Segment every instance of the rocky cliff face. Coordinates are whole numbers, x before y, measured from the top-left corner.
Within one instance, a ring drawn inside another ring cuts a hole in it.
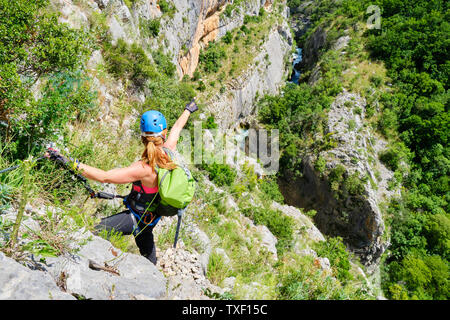
[[[197,5],[200,3],[199,13],[197,19],[197,24],[191,28],[191,34],[188,42],[190,45],[187,53],[179,55],[178,63],[180,68],[179,72],[180,76],[187,75],[192,76],[197,67],[200,51],[203,48],[211,41],[219,40],[223,36],[229,31],[241,26],[243,24],[245,15],[249,15],[253,16],[258,14],[261,7],[269,7],[272,1],[264,0],[260,0],[244,1],[242,5],[236,10],[232,16],[228,17],[222,14],[223,10],[227,4],[231,2],[226,0],[213,0],[211,1],[197,1]],[[176,1],[176,3],[183,1]]]
[[[388,181],[393,178],[393,173],[377,160],[377,152],[383,149],[385,143],[379,139],[375,139],[372,132],[364,123],[364,113],[366,101],[356,94],[345,91],[338,95],[332,104],[328,113],[328,125],[326,132],[332,136],[338,144],[335,148],[317,154],[306,156],[303,161],[303,178],[296,181],[285,181],[280,185],[289,202],[303,208],[314,209],[318,211],[314,219],[318,228],[327,235],[340,236],[344,238],[352,251],[358,254],[361,258],[361,262],[374,271],[382,254],[388,245],[387,241],[382,237],[385,230],[384,224],[380,210],[380,204],[396,192],[388,190]],[[344,174],[346,178],[356,174],[359,180],[354,182],[364,181],[362,193],[348,194],[343,198],[339,198],[332,190],[332,186],[328,175],[318,172],[315,164],[320,157],[325,160],[327,173],[341,166],[346,169]]]
[[[68,23],[73,27],[81,27],[88,22],[86,10],[91,10],[106,14],[110,32],[114,44],[120,38],[129,43],[139,43],[145,48],[155,49],[163,44],[165,52],[170,52],[174,63],[177,67],[178,74],[180,79],[186,74],[192,77],[193,73],[197,68],[200,50],[206,46],[208,42],[220,39],[226,32],[242,25],[245,15],[257,15],[261,7],[269,8],[273,1],[265,0],[258,0],[244,1],[233,13],[230,17],[222,14],[223,9],[233,1],[227,0],[193,0],[185,1],[177,0],[170,2],[174,7],[174,12],[169,16],[163,14],[157,0],[145,0],[134,1],[131,9],[121,0],[105,0],[87,1],[85,5],[88,8],[82,8],[70,2],[63,0],[53,0],[53,2],[64,15],[59,21]],[[142,21],[148,21],[154,19],[161,19],[160,35],[156,40],[143,36],[140,26]]]
[[[221,129],[237,128],[241,123],[249,122],[256,112],[254,103],[256,98],[265,94],[275,94],[279,92],[279,88],[284,84],[289,73],[289,66],[286,62],[292,49],[293,40],[287,22],[283,20],[283,23],[274,27],[270,33],[267,40],[262,46],[261,50],[245,72],[234,78],[227,85],[227,94],[217,95],[207,103],[208,111],[215,115],[215,118]]]
[[[367,103],[359,94],[344,90],[335,97],[328,111],[324,133],[336,143],[330,150],[306,154],[302,162],[302,178],[295,181],[281,181],[280,186],[289,203],[299,207],[318,210],[314,219],[318,228],[327,235],[343,237],[351,250],[358,255],[369,272],[376,271],[382,254],[389,244],[385,232],[385,228],[380,208],[382,203],[394,195],[399,195],[399,190],[391,190],[388,185],[394,174],[379,161],[378,154],[386,148],[386,142],[375,133],[372,127],[368,124],[365,116]],[[302,67],[304,71],[310,71],[309,76],[306,80],[310,86],[315,85],[321,76],[320,58],[324,48],[337,51],[340,55],[344,55],[350,39],[348,32],[334,41],[328,40],[327,31],[319,25],[303,43],[303,56]],[[358,191],[338,195],[338,187],[329,175],[335,170],[342,169],[342,179],[340,183],[351,177],[355,178],[346,188],[358,187]],[[311,2],[307,2],[297,10],[303,23]],[[319,159],[326,167],[318,170],[317,165]],[[301,25],[298,29],[303,33],[305,25]],[[343,72],[354,72],[349,69]]]
[[[228,265],[232,264],[224,246],[219,247],[220,239],[218,233],[203,231],[195,219],[195,214],[209,215],[211,211],[206,200],[198,199],[183,219],[182,230],[191,236],[193,244],[186,245],[181,241],[176,249],[157,249],[158,265],[154,265],[140,255],[121,251],[109,242],[82,229],[68,237],[75,249],[75,253],[40,260],[33,255],[27,257],[27,267],[0,254],[0,299],[209,299],[204,290],[221,294],[240,290],[244,299],[265,298],[265,287],[256,281],[243,285],[239,284],[239,276],[224,279],[221,287],[212,284],[207,276],[210,256],[218,257]],[[179,77],[193,74],[197,67],[200,50],[211,41],[220,39],[228,31],[242,26],[245,15],[256,15],[262,7],[271,11],[272,0],[241,1],[241,7],[230,16],[221,13],[232,1],[218,0],[175,0],[170,2],[174,9],[170,17],[162,11],[157,0],[136,0],[129,8],[123,0],[101,0],[83,1],[51,0],[54,7],[61,12],[60,22],[65,22],[74,28],[83,28],[95,12],[104,15],[109,34],[114,44],[119,39],[138,44],[148,51],[163,47],[177,67]],[[255,111],[254,101],[264,93],[277,94],[288,76],[288,59],[292,50],[293,41],[287,20],[288,12],[284,11],[265,38],[255,57],[246,69],[228,82],[224,93],[216,95],[204,103],[208,112],[214,116],[221,129],[233,129],[244,123],[254,122]],[[338,204],[332,200],[327,184],[319,178],[313,168],[312,159],[305,166],[306,181],[281,186],[289,189],[284,193],[295,190],[291,198],[301,200],[299,204],[320,201],[324,206],[317,216],[317,222],[323,232],[354,234],[356,247],[373,254],[366,259],[371,263],[379,257],[383,243],[379,240],[384,228],[376,210],[377,203],[354,198],[348,204],[348,208],[359,207],[350,213],[350,222],[342,223]],[[277,239],[266,226],[256,224],[240,212],[239,201],[228,190],[220,189],[207,179],[200,186],[207,195],[217,195],[223,198],[220,204],[227,208],[215,229],[233,225],[237,231],[232,236],[238,238],[240,244],[232,247],[236,256],[268,256],[267,264],[278,260]],[[314,243],[325,240],[323,234],[300,209],[273,201],[269,208],[293,219],[294,237],[292,251],[294,255],[311,257],[318,272],[329,280],[333,271],[327,258],[319,257],[312,248]],[[92,71],[93,81],[98,92],[102,112],[98,120],[124,130],[119,139],[124,142],[131,137],[131,126],[139,115],[134,110],[119,122],[110,111],[125,93],[124,85],[118,80],[97,78],[96,69],[104,63],[100,49],[94,52],[87,66]],[[37,231],[41,228],[42,208],[27,206],[24,225]],[[161,18],[161,29],[157,38],[148,37],[140,30],[142,22]],[[177,219],[173,217],[162,219],[155,231],[156,239],[168,235]],[[245,176],[242,170],[243,161],[252,164],[258,176],[265,174],[255,159],[245,157],[233,166],[240,177]],[[250,205],[266,209],[267,204],[247,191],[242,197],[248,197]],[[0,223],[13,223],[17,207],[0,216]],[[335,149],[337,157],[348,161],[349,149]],[[344,102],[337,100],[333,108],[336,117],[342,113]],[[339,121],[330,121],[329,132],[340,131]],[[350,134],[342,137],[342,147],[354,142]],[[146,99],[142,92],[130,97],[141,102]],[[336,164],[331,153],[321,155],[330,159],[330,169]],[[0,244],[8,239],[9,234],[0,234]],[[370,168],[364,166],[352,169],[370,172]],[[351,98],[344,92],[344,100]],[[368,196],[374,198],[368,189]]]

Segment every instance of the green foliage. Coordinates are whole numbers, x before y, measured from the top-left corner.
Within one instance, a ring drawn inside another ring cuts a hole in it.
[[[220,44],[213,42],[209,42],[208,47],[200,53],[199,60],[200,67],[207,73],[216,73],[219,69],[221,67],[221,63],[222,59],[226,58],[225,50]]]
[[[430,217],[426,222],[424,230],[424,234],[427,239],[427,247],[430,253],[442,254],[440,255],[448,261],[450,258],[450,219],[448,215],[442,214],[437,214]]]
[[[327,239],[327,241],[321,241],[314,244],[314,249],[320,257],[324,257],[328,258],[333,269],[335,275],[340,281],[345,282],[352,279],[352,276],[350,272],[351,265],[350,264],[350,254],[346,250],[346,248],[341,237],[332,237]]]
[[[402,298],[408,297],[412,299],[424,299],[428,300],[432,299],[447,300],[450,293],[450,286],[448,276],[449,269],[448,265],[448,261],[443,260],[439,255],[425,255],[421,254],[416,251],[411,251],[402,259],[400,263],[394,262],[390,264],[390,275],[392,282],[389,288],[392,297],[398,298],[398,291],[402,292]]]
[[[280,191],[279,188],[278,184],[275,177],[271,176],[269,176],[258,180],[258,187],[261,191],[262,193],[262,197],[267,200],[273,200],[280,203],[284,203],[284,197]]]
[[[239,8],[241,5],[243,1],[244,0],[234,0],[233,2],[227,5],[224,11],[224,13],[226,17],[231,17],[233,13],[236,9],[239,10],[240,10]]]
[[[367,176],[361,178],[359,172],[355,172],[351,174],[348,174],[344,166],[339,164],[335,168],[331,169],[328,175],[328,180],[330,184],[331,189],[335,194],[336,199],[346,199],[349,195],[354,196],[363,195],[365,188],[365,184],[368,180]]]
[[[306,84],[297,85],[289,83],[283,88],[284,94],[279,96],[271,96],[265,95],[258,103],[259,110],[258,115],[261,122],[266,124],[267,128],[272,128],[279,129],[280,135],[280,168],[284,175],[289,179],[292,174],[299,175],[299,167],[301,163],[301,158],[299,154],[300,146],[305,146],[305,142],[310,140],[309,134],[320,128],[325,119],[325,115],[324,110],[329,107],[330,101],[329,96],[316,86],[312,87]]]
[[[323,174],[325,172],[326,166],[326,159],[321,156],[319,156],[315,162],[314,164],[314,168],[321,174]]]
[[[255,188],[258,182],[258,178],[255,172],[253,165],[249,165],[247,161],[243,164],[242,171],[244,175],[244,182],[247,187],[249,191],[253,191]]]
[[[390,146],[387,150],[380,153],[379,157],[382,162],[389,168],[393,171],[397,170],[403,162],[404,164],[409,163],[410,158],[410,154],[409,149],[402,143],[400,142]]]
[[[134,43],[130,46],[122,39],[118,39],[116,46],[109,43],[104,44],[103,52],[107,66],[107,70],[117,78],[123,78],[131,80],[134,85],[139,88],[143,88],[149,78],[156,78],[157,73],[153,65],[143,49],[141,47]]]
[[[159,72],[169,77],[173,77],[175,75],[176,67],[172,62],[169,56],[163,53],[163,52],[162,48],[157,49],[159,50],[153,52],[152,55],[153,58],[158,67]]]
[[[309,257],[305,257],[298,261],[295,265],[284,272],[279,276],[278,296],[277,299],[284,300],[352,300],[371,299],[367,292],[367,288],[355,286],[351,284],[344,284],[330,276],[325,276],[317,267],[313,259]]]
[[[245,208],[242,210],[243,214],[250,218],[258,225],[265,225],[278,240],[277,245],[276,243],[277,250],[280,255],[292,245],[293,235],[293,227],[294,223],[292,218],[283,214],[281,211],[258,207],[254,207],[250,208]]]
[[[7,126],[0,129],[0,135],[3,141],[13,142],[9,145],[10,152],[15,156],[22,158],[29,153],[39,149],[39,143],[73,115],[75,108],[84,105],[83,100],[89,100],[87,90],[72,88],[75,92],[68,97],[59,91],[50,93],[50,88],[55,89],[52,78],[57,77],[60,72],[66,75],[74,75],[87,59],[94,45],[93,40],[88,34],[81,30],[71,30],[67,24],[58,24],[56,14],[48,13],[45,8],[49,1],[10,1],[0,0],[0,9],[2,13],[0,20],[0,118]],[[42,101],[34,101],[30,88],[39,78],[44,81],[49,74],[50,78]],[[69,102],[61,107],[55,104],[63,102],[64,97]],[[72,102],[79,105],[67,110],[68,104]],[[50,112],[59,111],[54,115]],[[81,108],[83,113],[85,109]],[[44,121],[46,126],[42,125]]]
[[[383,16],[382,30],[370,30],[366,33],[369,48],[373,57],[384,61],[388,71],[388,75],[394,82],[395,91],[382,94],[380,101],[383,108],[378,124],[380,131],[389,138],[400,137],[401,142],[392,143],[387,151],[380,154],[380,158],[390,169],[404,171],[403,164],[409,165],[410,169],[403,182],[408,188],[403,194],[401,199],[392,201],[389,207],[392,244],[390,248],[391,256],[387,260],[385,270],[386,281],[384,287],[391,298],[448,299],[448,286],[440,281],[440,287],[444,290],[437,292],[434,277],[438,277],[444,267],[429,268],[430,264],[442,266],[438,261],[448,260],[448,204],[449,194],[448,175],[450,167],[448,143],[448,138],[450,133],[448,105],[448,87],[450,70],[448,66],[448,44],[445,40],[449,31],[448,2],[437,0],[423,2],[417,1],[394,1],[380,0],[373,3],[381,7]],[[378,79],[370,79],[375,86],[380,84]],[[356,1],[345,1],[352,5]]]
[[[246,15],[244,16],[244,20],[243,22],[245,26],[248,23],[255,22],[253,23],[258,23],[262,21],[262,16],[260,15],[256,15],[254,16],[250,15]]]
[[[2,13],[0,20],[0,37],[1,41],[0,52],[0,65],[9,64],[16,67],[19,73],[34,76],[65,69],[74,69],[78,68],[79,63],[86,59],[90,52],[90,37],[82,31],[69,29],[68,25],[57,23],[57,14],[51,14],[39,9],[44,8],[49,1],[44,0],[30,2],[21,0],[17,1],[11,1],[1,0],[0,5]]]
[[[204,124],[204,128],[207,129],[217,129],[218,125],[215,123],[215,119],[214,116],[209,116]]]
[[[105,230],[100,231],[98,235],[104,239],[109,241],[114,247],[119,249],[124,252],[128,252],[128,237],[124,236],[122,232],[117,231],[113,229],[113,230],[109,231]]]
[[[229,267],[225,262],[223,255],[219,254],[220,253],[213,252],[210,256],[209,258],[207,271],[207,275],[208,279],[212,281],[212,283],[219,285],[228,275],[229,271]]]
[[[220,187],[226,185],[230,186],[234,181],[237,175],[236,170],[232,169],[229,165],[223,164],[213,163],[211,164],[202,164],[201,167],[202,169],[207,171],[209,175],[210,180]]]
[[[143,110],[155,109],[161,111],[166,118],[169,126],[172,126],[178,118],[182,109],[195,95],[195,91],[189,83],[179,82],[174,79],[163,74],[160,74],[156,77],[150,79],[147,85],[147,87],[151,93],[147,95],[147,98],[143,106]],[[188,122],[187,128],[189,128],[189,124]]]
[[[153,19],[145,20],[141,19],[140,22],[140,28],[142,31],[144,36],[150,37],[154,37],[158,36],[160,30],[161,24],[160,19]]]
[[[173,4],[166,0],[159,0],[158,3],[159,6],[162,13],[165,14],[170,15],[168,16],[172,17],[176,10],[176,9]]]
[[[223,41],[227,44],[231,44],[233,40],[232,33],[229,31],[227,31],[225,35],[222,38]]]
[[[13,126],[11,132],[15,136],[15,141],[11,143],[11,149],[17,150],[19,157],[24,156],[31,151],[30,147],[45,140],[54,138],[59,134],[60,130],[66,123],[78,120],[85,120],[89,114],[93,114],[96,107],[96,102],[97,94],[92,90],[90,81],[81,71],[75,72],[62,72],[50,75],[42,91],[42,97],[36,101],[31,101],[25,110],[27,113],[27,118],[23,119],[19,116],[10,118],[10,122]]]

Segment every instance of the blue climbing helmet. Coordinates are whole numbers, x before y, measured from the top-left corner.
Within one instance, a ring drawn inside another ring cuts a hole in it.
[[[167,122],[164,116],[161,112],[154,110],[149,110],[144,113],[141,118],[140,124],[141,134],[143,136],[160,136],[162,131],[167,128]],[[150,134],[145,132],[153,132]]]

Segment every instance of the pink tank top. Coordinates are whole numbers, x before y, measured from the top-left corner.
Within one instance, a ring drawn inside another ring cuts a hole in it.
[[[141,183],[141,185],[143,189],[144,193],[148,193],[152,194],[158,192],[158,186],[154,187],[153,188],[144,186]],[[133,190],[138,192],[142,192],[142,191],[141,187],[137,185],[133,185]]]

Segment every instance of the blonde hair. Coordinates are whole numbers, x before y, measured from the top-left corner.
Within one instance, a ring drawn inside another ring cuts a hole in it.
[[[164,141],[162,136],[152,137],[148,137],[142,136],[141,139],[145,147],[145,148],[142,154],[141,160],[149,165],[154,169],[156,164],[158,167],[170,170],[174,170],[177,166],[169,157],[162,148]],[[162,133],[165,135],[168,133],[166,128]]]

